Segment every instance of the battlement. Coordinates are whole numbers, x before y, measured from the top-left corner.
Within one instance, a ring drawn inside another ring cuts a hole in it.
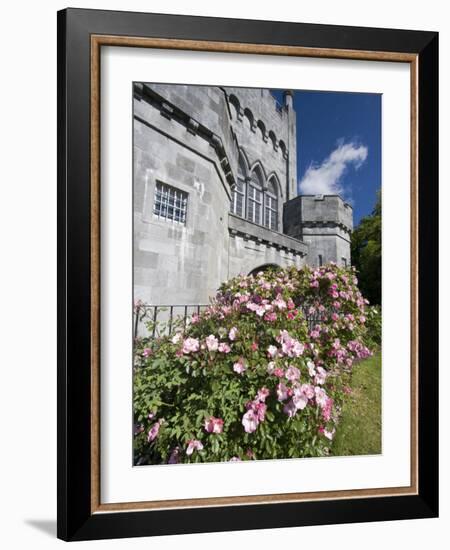
[[[353,209],[351,205],[343,200],[339,195],[301,195],[287,202],[284,209],[284,231],[288,234],[301,239],[306,229],[325,228],[336,228],[350,234],[353,229]]]

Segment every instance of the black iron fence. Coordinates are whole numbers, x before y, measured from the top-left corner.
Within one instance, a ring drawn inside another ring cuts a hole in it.
[[[171,335],[174,329],[181,326],[185,328],[190,318],[195,314],[198,314],[209,305],[152,305],[144,303],[140,303],[135,306],[134,313],[134,337],[143,336],[149,336],[153,338],[164,335]]]
[[[133,332],[135,338],[140,336],[153,338],[165,335],[171,335],[175,328],[181,327],[185,329],[190,319],[194,314],[198,314],[208,306],[207,304],[197,305],[152,305],[144,303],[140,303],[135,306],[134,313],[134,328]],[[301,309],[310,330],[328,319],[332,311],[326,310],[321,311],[316,308],[312,311],[310,305],[301,305],[296,308]]]

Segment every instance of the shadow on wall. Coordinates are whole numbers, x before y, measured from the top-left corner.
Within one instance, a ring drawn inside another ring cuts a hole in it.
[[[279,265],[275,264],[264,264],[250,271],[248,275],[250,276],[254,276],[258,274],[259,272],[263,272],[269,270],[279,269],[281,268]]]

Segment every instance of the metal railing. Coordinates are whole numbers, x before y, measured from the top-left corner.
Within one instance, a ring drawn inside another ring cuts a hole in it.
[[[152,305],[144,303],[140,303],[135,306],[134,313],[134,323],[133,334],[135,339],[140,336],[153,338],[165,335],[170,336],[175,328],[181,327],[186,328],[189,319],[193,314],[198,314],[208,306],[207,304],[195,305]],[[310,305],[301,305],[296,307],[301,309],[310,330],[325,321],[332,312],[328,310],[321,312],[310,313]]]
[[[135,306],[134,313],[134,328],[133,333],[135,338],[139,336],[151,336],[152,338],[163,335],[171,335],[175,327],[182,326],[186,328],[189,319],[193,314],[198,314],[209,305],[204,304],[200,305],[151,305],[144,303],[140,303]],[[146,329],[149,324],[150,330]]]

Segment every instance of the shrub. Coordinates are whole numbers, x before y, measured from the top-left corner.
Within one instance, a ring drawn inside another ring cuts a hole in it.
[[[368,306],[365,313],[366,321],[366,332],[364,336],[364,340],[366,345],[372,349],[380,346],[382,339],[382,322],[381,307],[377,306]]]
[[[350,371],[354,360],[371,354],[364,344],[366,302],[359,291],[353,270],[331,264],[323,267],[268,271],[252,276],[238,276],[223,284],[209,307],[199,315],[193,315],[185,331],[179,327],[174,335],[136,342],[134,375],[135,463],[142,464],[246,460],[322,456],[329,453],[330,444],[336,429]]]

